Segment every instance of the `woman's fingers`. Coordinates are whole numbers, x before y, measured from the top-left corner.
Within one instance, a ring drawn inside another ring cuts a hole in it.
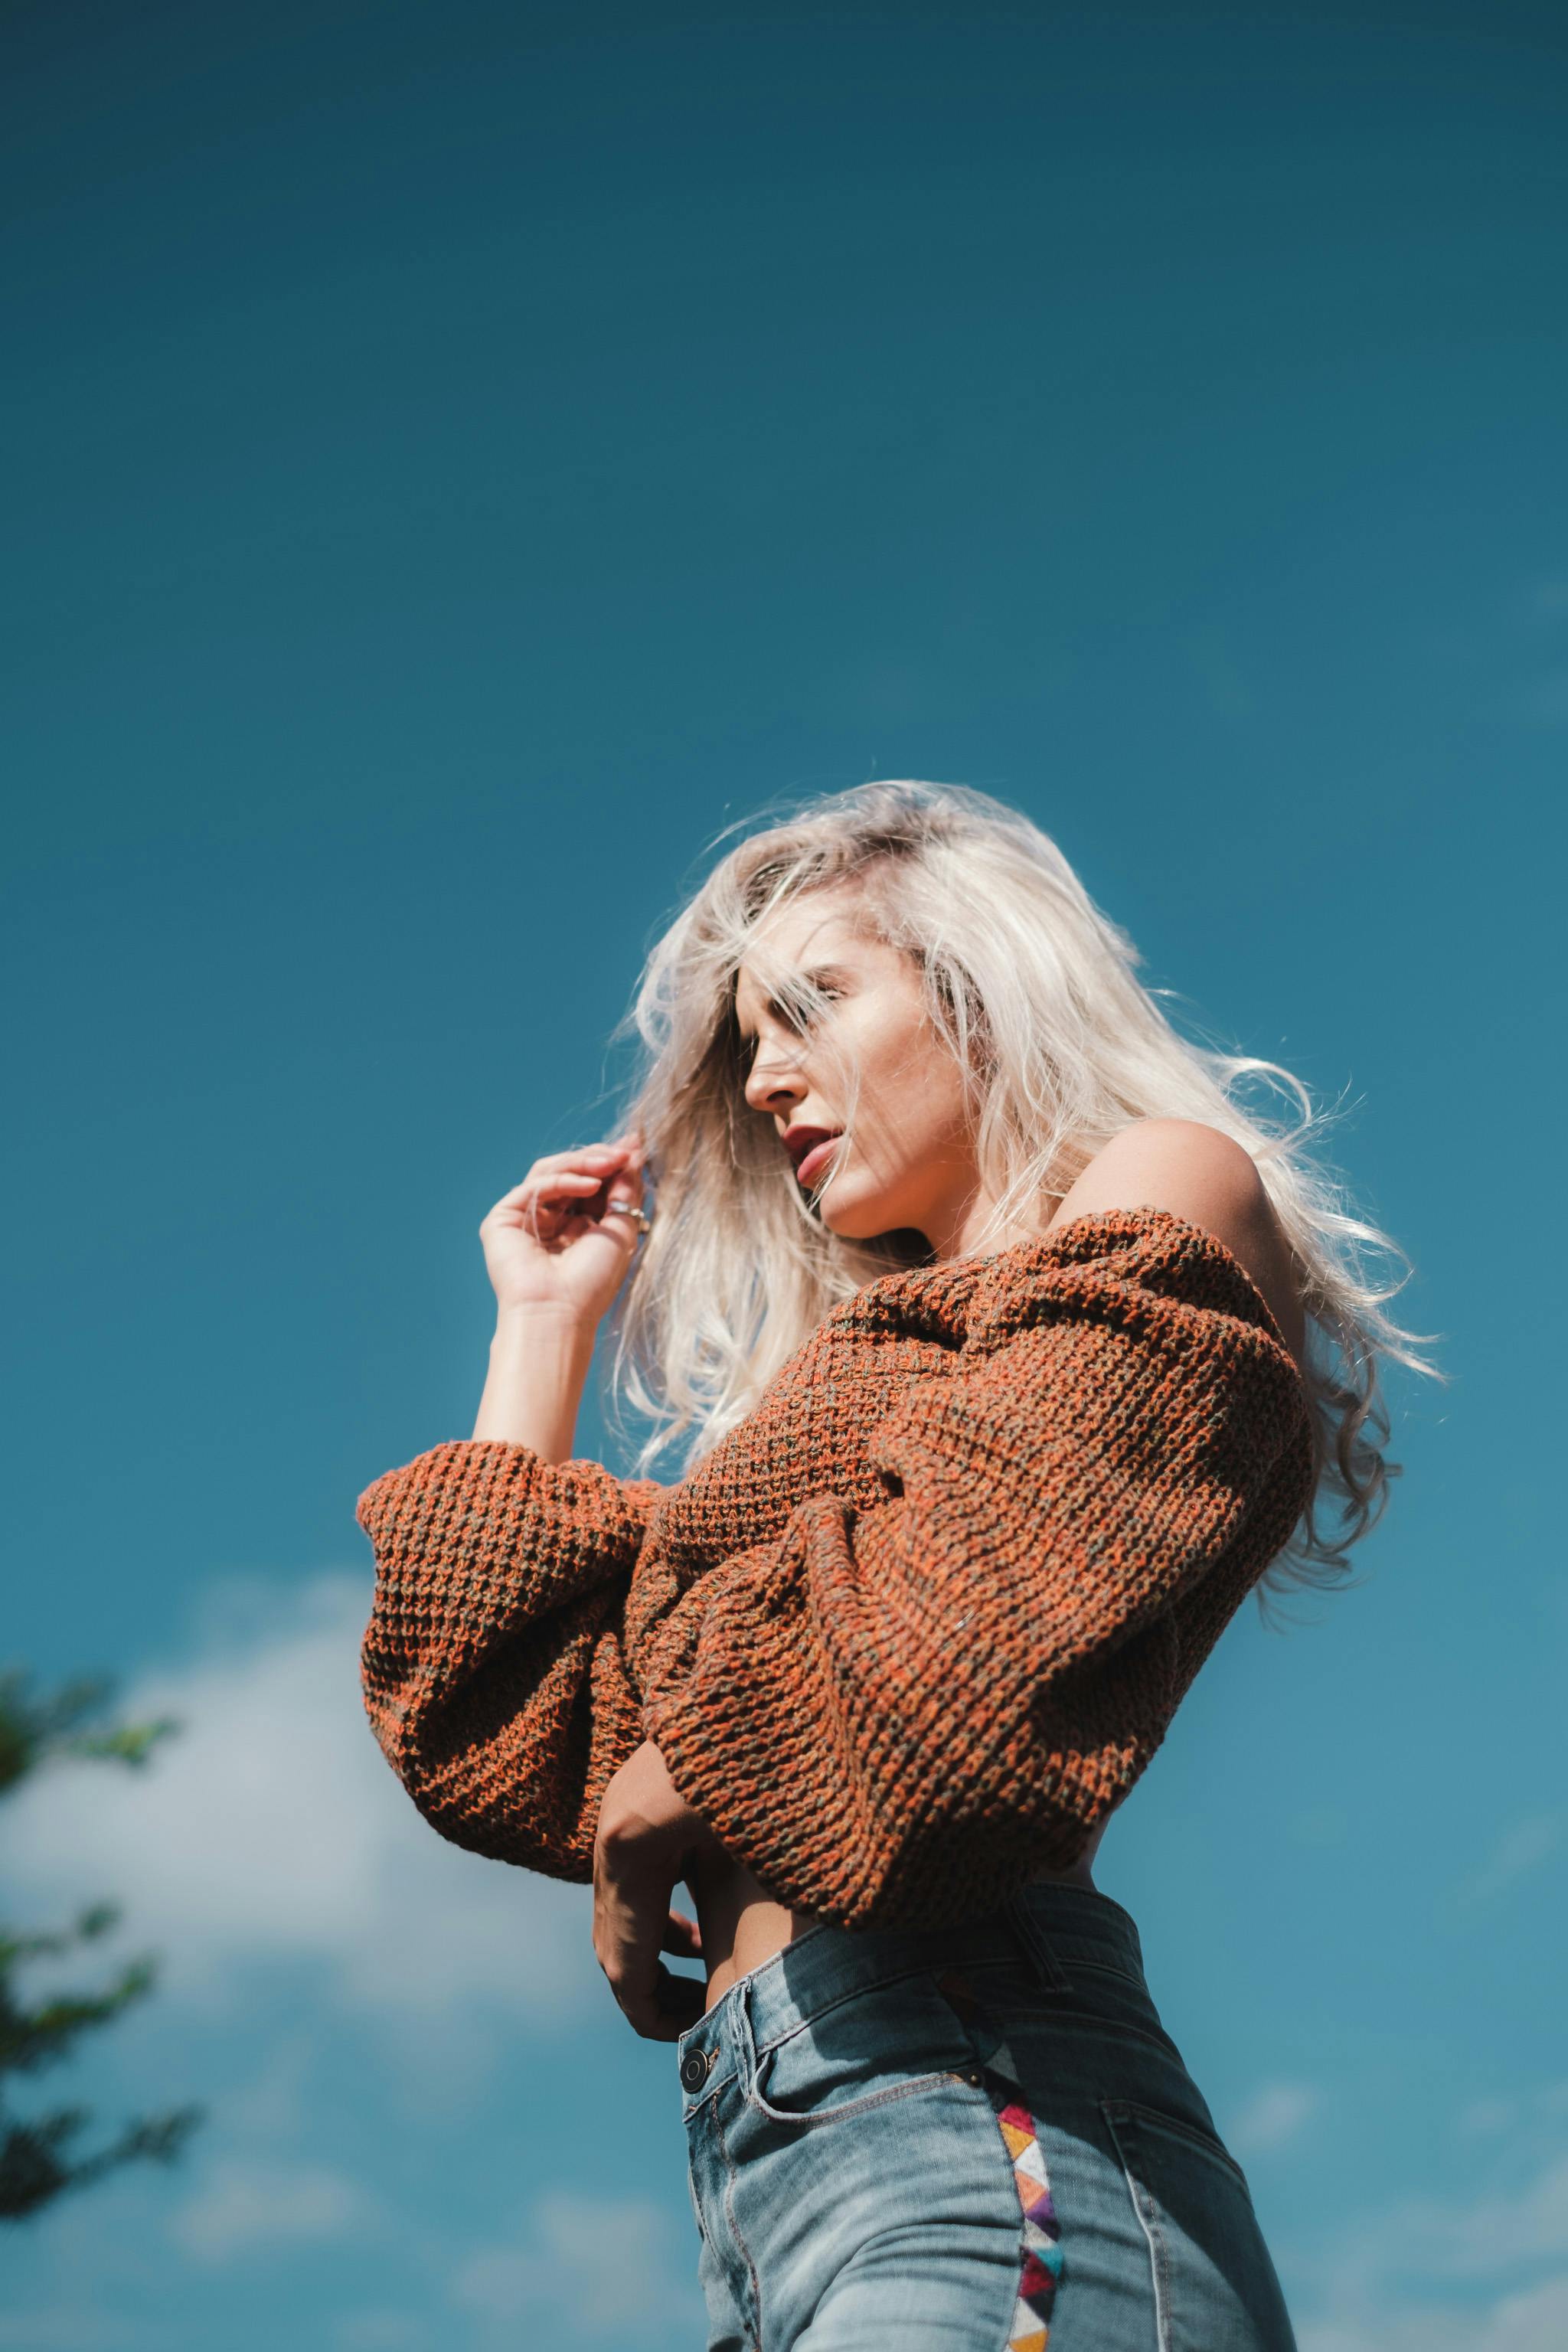
[[[642,1207],[646,1156],[641,1134],[630,1130],[615,1139],[543,1155],[491,1207],[479,1227],[487,1266],[500,1310],[544,1308],[596,1327],[629,1271],[645,1228],[639,1220],[614,1213],[618,1209]]]
[[[700,1929],[696,1922],[681,1913],[672,1910],[668,1914],[668,1926],[660,1949],[673,1956],[686,1958],[701,1958],[701,1941]]]
[[[603,1189],[605,1178],[593,1174],[568,1171],[542,1180],[533,1189],[532,1197],[539,1205],[547,1206],[556,1201],[575,1200],[592,1196]]]
[[[658,1957],[661,1950],[684,1958],[700,1957],[700,1932],[694,1922],[668,1907],[671,1866],[651,1856],[639,1867],[624,1853],[607,1854],[602,1849],[595,1858],[594,1929],[595,1951],[618,2004],[639,2036],[672,2041],[703,2012],[706,1988],[700,1981],[671,1972]]]
[[[510,1212],[531,1229],[538,1216],[573,1215],[585,1210],[591,1221],[597,1223],[608,1206],[612,1184],[619,1188],[616,1196],[639,1205],[644,1182],[640,1157],[622,1147],[596,1147],[594,1150],[557,1156],[566,1164],[537,1163],[527,1178],[500,1199],[491,1214]],[[603,1196],[604,1205],[596,1210],[591,1205]]]
[[[618,2003],[637,2032],[647,2039],[673,2040],[704,2011],[706,1988],[698,1980],[675,1975],[659,1958],[660,1952],[700,1960],[702,1942],[697,1922],[671,1906],[675,1886],[689,1876],[696,1847],[713,1834],[678,1790],[655,1741],[645,1740],[612,1777],[602,1798],[593,1857],[594,1949]]]
[[[706,1996],[704,1986],[694,1978],[679,1975],[659,1963],[656,1996],[661,2023],[672,2029],[647,2038],[674,2040],[705,2014]]]
[[[582,1181],[596,1185],[634,1155],[632,1146],[618,1143],[588,1146],[560,1153],[544,1155],[535,1161],[526,1176],[502,1194],[494,1205],[496,1209],[517,1205],[530,1190],[547,1190],[559,1180]]]

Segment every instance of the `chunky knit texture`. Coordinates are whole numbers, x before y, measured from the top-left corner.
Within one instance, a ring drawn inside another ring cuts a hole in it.
[[[645,1738],[655,1738],[684,1798],[781,1901],[842,1925],[935,1926],[994,1906],[1041,1868],[1066,1869],[1150,1762],[1192,1680],[1251,1586],[1290,1537],[1312,1490],[1312,1446],[1302,1382],[1267,1302],[1217,1237],[1168,1211],[1105,1210],[997,1255],[879,1276],[832,1311],[739,1425],[679,1485],[618,1477],[587,1458],[552,1465],[520,1443],[453,1440],[375,1480],[357,1506],[376,1556],[376,1593],[363,1647],[363,1697],[377,1740],[424,1816],[455,1844],[565,1878],[586,1879],[605,1783]]]

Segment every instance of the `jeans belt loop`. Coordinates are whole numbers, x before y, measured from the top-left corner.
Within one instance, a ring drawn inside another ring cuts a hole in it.
[[[1071,1990],[1071,1979],[1030,1906],[1028,1886],[1024,1886],[1008,1898],[1005,1910],[1008,1923],[1022,1947],[1039,1985],[1049,1991],[1067,1991]]]

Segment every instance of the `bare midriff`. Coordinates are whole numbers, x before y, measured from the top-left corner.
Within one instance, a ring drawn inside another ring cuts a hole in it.
[[[725,1858],[706,1864],[690,1885],[702,1938],[703,1961],[707,1973],[706,2009],[710,2009],[739,1978],[762,1965],[818,1922],[811,1913],[793,1909],[777,1902],[742,1864]],[[1093,1887],[1092,1864],[1108,1823],[1100,1823],[1075,1865],[1068,1871],[1040,1870],[1033,1874],[1036,1881]]]

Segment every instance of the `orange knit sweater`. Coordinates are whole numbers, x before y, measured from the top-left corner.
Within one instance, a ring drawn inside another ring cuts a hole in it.
[[[1289,1537],[1312,1491],[1313,1456],[1302,1382],[1268,1307],[1239,1262],[1215,1236],[1169,1211],[1101,1211],[1001,1254],[879,1276],[832,1310],[741,1423],[679,1485],[616,1476],[589,1458],[552,1465],[521,1443],[452,1440],[375,1480],[357,1506],[376,1557],[375,1597],[363,1647],[363,1699],[378,1742],[425,1817],[458,1846],[566,1878],[586,1880],[606,1781],[645,1738],[656,1738],[679,1790],[781,1901],[844,1925],[935,1926],[996,1904],[1041,1867],[1068,1868],[1155,1754],[1184,1694],[1243,1598]]]

